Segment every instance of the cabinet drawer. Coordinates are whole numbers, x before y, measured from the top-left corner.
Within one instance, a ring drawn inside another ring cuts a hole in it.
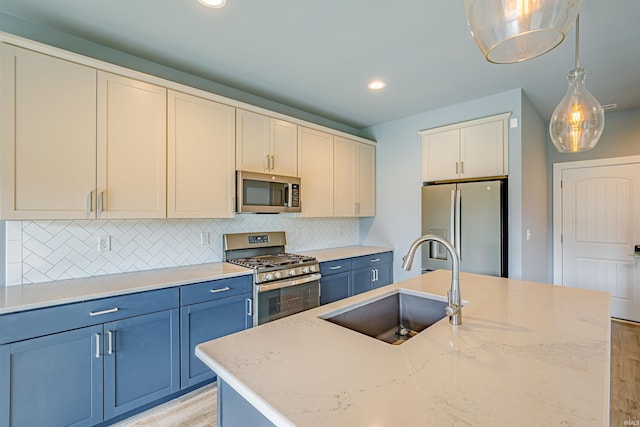
[[[340,273],[352,270],[352,261],[349,257],[349,259],[342,259],[331,261],[324,262],[320,263],[320,271],[322,276],[326,276]]]
[[[354,270],[362,268],[374,267],[380,264],[391,263],[393,260],[393,252],[384,252],[386,253],[381,253],[353,258],[353,268]]]
[[[182,286],[180,289],[181,295],[181,306],[223,298],[244,293],[251,292],[253,280],[251,275],[248,275],[230,278],[210,281],[194,284]]]
[[[7,343],[49,334],[107,322],[168,309],[178,307],[179,297],[179,292],[177,287],[165,289],[131,294],[99,299],[78,303],[69,304],[9,314],[0,316],[0,344]]]

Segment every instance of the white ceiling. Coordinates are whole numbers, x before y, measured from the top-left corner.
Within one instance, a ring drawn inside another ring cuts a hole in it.
[[[1,0],[0,12],[55,29],[193,74],[357,128],[361,128],[520,87],[547,121],[567,89],[566,74],[574,65],[574,30],[558,48],[543,56],[520,64],[497,65],[486,62],[469,34],[462,0],[231,0],[221,9],[209,9],[192,0]],[[602,104],[618,103],[618,109],[640,108],[640,0],[585,0],[581,12],[580,63],[587,71],[587,87]],[[367,82],[374,77],[385,79],[387,87],[378,94],[367,90]]]

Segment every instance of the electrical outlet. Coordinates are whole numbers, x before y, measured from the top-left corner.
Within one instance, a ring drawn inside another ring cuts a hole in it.
[[[208,232],[201,232],[201,237],[200,235],[201,241],[201,245],[209,245],[210,243],[210,233]]]
[[[100,236],[99,239],[99,244],[98,248],[99,252],[108,251],[112,250],[111,249],[111,245],[110,236],[106,235],[108,236]]]

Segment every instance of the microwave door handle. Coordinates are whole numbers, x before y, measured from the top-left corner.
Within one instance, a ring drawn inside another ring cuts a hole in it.
[[[291,205],[291,185],[290,183],[286,183],[285,185],[284,183],[284,206],[286,207],[290,207]]]

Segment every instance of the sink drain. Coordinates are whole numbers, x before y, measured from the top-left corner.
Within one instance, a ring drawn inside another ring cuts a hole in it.
[[[399,339],[404,340],[408,339],[413,335],[411,330],[401,326],[401,327],[394,332],[394,335]]]

